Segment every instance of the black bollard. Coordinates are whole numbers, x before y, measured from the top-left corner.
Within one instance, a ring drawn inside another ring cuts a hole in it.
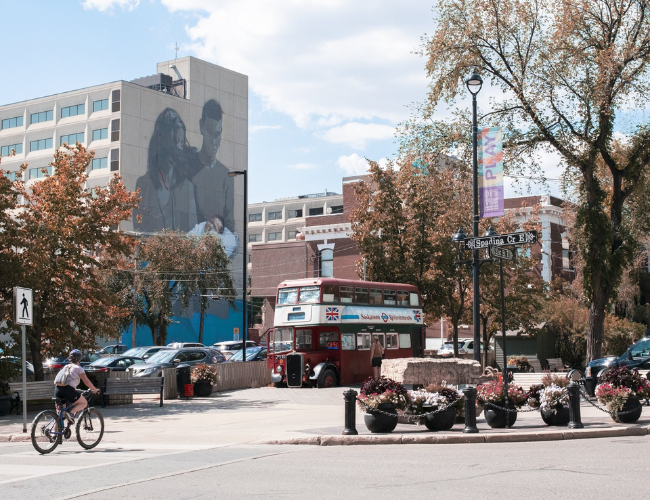
[[[572,382],[567,385],[567,390],[569,394],[569,399],[570,421],[568,425],[568,428],[576,429],[585,428],[581,421],[580,406],[580,387],[576,382]]]
[[[465,398],[465,427],[462,433],[478,433],[479,431],[476,425],[476,399],[477,391],[475,387],[469,387],[463,390]]]
[[[345,435],[358,435],[358,431],[356,429],[356,410],[355,406],[358,393],[352,389],[343,392],[345,403],[345,428],[342,434]]]

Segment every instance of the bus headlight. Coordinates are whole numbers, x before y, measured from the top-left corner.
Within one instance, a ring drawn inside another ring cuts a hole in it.
[[[309,363],[306,363],[304,369],[306,374],[309,374],[310,372],[310,367]]]
[[[276,368],[276,372],[278,373],[282,373],[283,369],[284,368],[280,365],[279,364]]]

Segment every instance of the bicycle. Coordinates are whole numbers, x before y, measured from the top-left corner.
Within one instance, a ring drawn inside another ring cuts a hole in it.
[[[88,402],[88,406],[82,410],[75,423],[68,420],[65,413],[71,409],[73,404],[66,405],[65,400],[54,398],[56,411],[46,410],[38,414],[33,421],[31,429],[31,441],[36,451],[42,454],[50,453],[59,445],[63,443],[63,439],[69,439],[72,434],[71,428],[74,423],[78,443],[85,449],[91,449],[97,446],[103,437],[104,429],[104,422],[103,417],[99,411],[91,406],[92,391],[86,390],[81,393]]]

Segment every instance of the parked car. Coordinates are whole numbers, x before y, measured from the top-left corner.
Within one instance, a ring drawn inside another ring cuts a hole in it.
[[[142,346],[132,348],[122,354],[122,356],[129,356],[143,358],[145,359],[162,350],[167,350],[172,348],[164,346]]]
[[[474,342],[472,339],[458,339],[458,354],[473,354],[474,348],[473,350]],[[449,357],[453,357],[454,353],[454,344],[452,340],[443,344],[437,352],[438,355],[445,358]],[[484,348],[482,342],[481,344],[481,352]],[[490,351],[493,348],[489,347]]]
[[[620,356],[610,356],[593,360],[587,364],[585,371],[585,377],[586,387],[589,393],[593,395],[597,382],[598,373],[604,369],[613,367],[626,366],[631,369],[650,370],[650,337],[646,337],[633,344]]]
[[[225,341],[223,342],[215,343],[214,346],[217,349],[227,358],[231,357],[237,352],[242,350],[243,346],[243,341]],[[257,346],[257,343],[253,341],[247,340],[246,343],[247,348],[253,347]]]
[[[108,357],[102,357],[92,362],[89,366],[85,367],[85,371],[88,373],[105,372],[110,371],[126,371],[130,366],[142,364],[146,361],[143,358],[130,356],[110,356]]]
[[[192,365],[201,363],[212,364],[222,363],[226,360],[222,353],[216,349],[208,347],[202,348],[187,348],[162,350],[148,358],[146,363],[134,365],[127,369],[135,377],[142,377],[161,376],[163,368],[173,367],[181,363]]]
[[[188,342],[185,343],[181,342],[173,342],[175,343],[170,343],[166,346],[169,348],[173,348],[178,349],[188,347],[205,347],[204,344],[200,343],[196,343]]]
[[[4,356],[0,358],[0,363],[4,363],[6,362],[14,364],[22,373],[22,359],[18,357],[12,356]],[[34,375],[34,367],[31,362],[27,361],[26,364],[26,369],[27,375]]]
[[[263,346],[255,346],[253,347],[248,347],[246,350],[246,361],[252,361],[267,360],[267,348]],[[243,349],[238,351],[229,358],[227,362],[243,362]]]
[[[69,354],[61,354],[55,357],[49,358],[43,363],[43,368],[45,373],[52,372],[57,372],[66,365],[70,363],[68,359]],[[89,354],[88,352],[84,352],[80,363],[83,368],[91,364],[95,360],[99,358],[99,356],[95,354]]]
[[[93,353],[99,356],[112,355],[117,355],[122,354],[128,350],[128,346],[120,344],[115,345],[108,345],[98,350]]]

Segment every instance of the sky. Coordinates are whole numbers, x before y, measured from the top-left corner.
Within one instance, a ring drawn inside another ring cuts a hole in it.
[[[420,47],[422,36],[434,30],[432,0],[157,0],[34,0],[27,2],[2,0],[3,21],[4,77],[0,86],[0,105],[118,80],[129,80],[155,73],[157,62],[173,59],[178,45],[178,57],[194,56],[249,76],[249,203],[253,203],[326,191],[341,193],[342,177],[363,174],[367,169],[366,159],[381,161],[394,158],[398,147],[394,138],[396,127],[410,116],[412,104],[425,100],[428,82],[425,71],[425,59],[415,53]],[[559,193],[553,182],[548,187],[532,185],[532,194]],[[545,158],[549,178],[553,176],[558,160],[551,155]],[[506,196],[517,196],[510,180],[506,178]],[[469,107],[469,98],[459,104]]]

